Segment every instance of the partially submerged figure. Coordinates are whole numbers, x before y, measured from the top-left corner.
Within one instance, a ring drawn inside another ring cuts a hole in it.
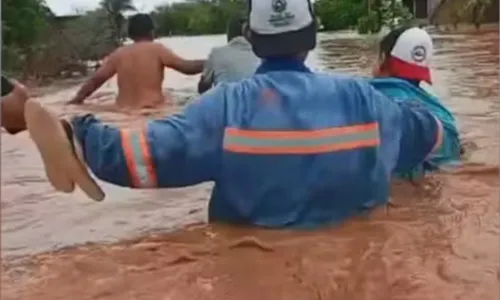
[[[228,44],[224,46],[213,48],[208,58],[198,85],[198,91],[200,94],[214,86],[222,82],[233,82],[252,76],[260,63],[260,59],[253,53],[250,41],[250,34],[247,19],[242,17],[235,17],[228,22],[227,35]]]
[[[253,76],[236,82],[219,84],[202,95],[181,113],[158,120],[150,120],[141,130],[131,130],[105,124],[90,114],[59,120],[39,103],[28,101],[26,107],[28,129],[42,156],[49,180],[59,191],[72,192],[76,183],[94,200],[103,200],[104,193],[87,172],[87,166],[100,179],[119,186],[152,189],[189,186],[205,182],[214,182],[209,208],[209,221],[279,228],[288,227],[308,228],[338,223],[388,202],[393,171],[413,169],[441,147],[443,132],[441,121],[425,108],[395,101],[378,91],[364,78],[313,73],[304,63],[308,53],[316,46],[316,21],[311,1],[293,0],[271,2],[251,0],[249,16],[252,49],[263,61]]]
[[[376,78],[370,82],[375,88],[396,101],[424,107],[440,120],[443,125],[443,142],[440,148],[419,165],[411,169],[401,171],[394,175],[398,177],[415,178],[423,176],[426,172],[435,170],[447,165],[455,165],[460,161],[461,151],[459,133],[454,116],[439,100],[432,90],[432,83],[430,67],[430,61],[432,57],[433,47],[432,39],[426,31],[417,27],[400,27],[387,34],[380,43],[379,58],[373,71]]]
[[[162,89],[165,68],[170,68],[187,75],[201,74],[204,64],[204,60],[187,60],[178,56],[163,44],[154,42],[154,24],[152,18],[146,14],[136,14],[129,19],[128,26],[128,37],[133,40],[133,44],[122,46],[109,55],[94,74],[81,88],[69,104],[80,104],[107,81],[116,74],[117,75],[118,89],[117,105],[126,107],[137,108],[154,107],[165,102],[166,98]]]

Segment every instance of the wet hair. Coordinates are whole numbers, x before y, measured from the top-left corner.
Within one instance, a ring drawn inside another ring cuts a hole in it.
[[[401,26],[390,31],[381,41],[379,45],[379,58],[387,59],[390,55],[399,37],[407,30],[413,27],[411,26]]]
[[[227,40],[230,41],[236,37],[240,36],[244,36],[245,32],[244,31],[244,25],[247,24],[247,20],[245,17],[239,16],[235,16],[228,22],[227,29]]]
[[[138,13],[130,17],[128,21],[128,34],[129,38],[134,39],[132,40],[143,38],[148,38],[152,36],[154,29],[154,23],[152,17],[147,14]]]

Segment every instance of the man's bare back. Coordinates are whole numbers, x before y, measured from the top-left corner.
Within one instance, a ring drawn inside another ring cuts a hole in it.
[[[101,66],[96,72],[81,88],[73,100],[70,101],[71,104],[80,104],[104,83],[116,74],[118,83],[118,90],[117,105],[122,107],[137,108],[148,108],[157,106],[165,102],[165,97],[162,90],[162,84],[164,77],[164,68],[170,68],[187,75],[194,75],[202,72],[204,64],[204,60],[186,60],[176,55],[168,48],[159,43],[153,42],[153,37],[152,32],[146,32],[144,36],[137,36],[137,32],[132,38],[134,40],[133,44],[120,47],[107,57]],[[141,18],[147,18],[150,16],[144,15],[140,15]],[[144,30],[144,28],[138,27],[139,31]]]
[[[153,107],[164,102],[165,98],[162,91],[162,84],[164,77],[164,63],[161,56],[162,46],[151,42],[142,42],[122,47],[109,57],[110,63],[114,64],[117,74],[118,90],[117,105],[131,107]]]

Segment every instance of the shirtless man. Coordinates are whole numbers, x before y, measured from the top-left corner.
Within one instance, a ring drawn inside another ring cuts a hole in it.
[[[117,104],[122,107],[141,108],[157,106],[165,101],[162,89],[162,84],[164,77],[164,68],[168,67],[187,75],[194,75],[202,72],[205,60],[187,60],[178,56],[162,44],[154,42],[154,24],[152,18],[146,14],[137,14],[129,18],[128,27],[128,35],[135,43],[120,47],[105,59],[102,65],[96,72],[81,88],[69,104],[80,104],[109,79],[117,74],[119,95],[118,93]]]

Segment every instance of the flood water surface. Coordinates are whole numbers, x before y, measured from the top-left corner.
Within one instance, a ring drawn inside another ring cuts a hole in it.
[[[107,197],[103,203],[91,202],[79,191],[69,195],[55,192],[46,180],[40,158],[26,133],[14,136],[2,133],[1,189],[2,220],[2,299],[152,299],[156,300],[229,299],[442,299],[498,299],[500,278],[500,218],[498,198],[499,109],[498,94],[498,30],[487,30],[480,33],[435,34],[436,49],[433,76],[437,93],[457,116],[467,148],[467,163],[452,174],[437,174],[415,184],[394,182],[391,205],[374,211],[371,215],[348,222],[340,227],[311,232],[299,232],[236,228],[220,225],[189,225],[205,222],[210,183],[182,189],[143,191],[136,191],[103,184]],[[164,87],[175,97],[176,103],[153,113],[129,113],[117,111],[112,104],[116,88],[114,80],[107,84],[84,107],[68,108],[63,105],[75,92],[75,88],[65,89],[38,99],[62,115],[91,110],[106,121],[124,126],[141,122],[147,117],[158,117],[179,109],[194,96],[198,77],[187,77],[168,70]],[[314,70],[368,75],[375,52],[374,42],[349,33],[320,34],[319,46],[308,58],[308,63]],[[179,54],[192,58],[205,58],[211,47],[225,43],[223,36],[171,38],[163,41]],[[69,248],[63,247],[88,243],[98,243]]]

